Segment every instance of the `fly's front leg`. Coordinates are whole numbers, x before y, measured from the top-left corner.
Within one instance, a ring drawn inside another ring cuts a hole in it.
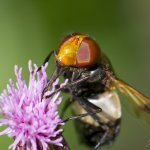
[[[67,84],[57,89],[52,93],[51,94],[46,96],[46,98],[48,98],[52,96],[57,93],[57,92],[62,91],[65,89],[70,89],[68,88],[72,89],[72,87],[76,85],[81,83],[81,82],[85,81],[90,78],[90,76],[86,76],[86,77],[79,79],[71,83],[67,83]],[[46,91],[50,85],[49,84],[45,87],[44,91]]]

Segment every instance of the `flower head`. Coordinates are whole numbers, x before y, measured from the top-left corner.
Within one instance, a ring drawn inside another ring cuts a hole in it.
[[[38,68],[35,64],[33,70],[31,61],[29,61],[29,70],[30,74],[28,86],[22,78],[22,70],[15,66],[15,73],[17,81],[15,86],[11,79],[7,86],[7,90],[4,90],[0,97],[0,114],[4,116],[4,117],[0,119],[0,126],[6,125],[8,127],[4,131],[0,132],[0,136],[6,134],[10,137],[14,139],[14,143],[8,147],[14,149],[21,149],[21,147],[25,147],[25,149],[30,150],[37,150],[41,149],[43,150],[47,150],[49,144],[55,145],[62,146],[62,137],[61,135],[62,129],[59,129],[59,126],[63,125],[62,121],[59,116],[57,109],[62,99],[60,96],[60,92],[55,93],[53,96],[49,97],[46,95],[49,95],[55,91],[55,88],[58,83],[58,79],[53,83],[52,88],[43,94],[43,90],[47,84],[48,78],[46,73],[46,69],[48,65],[42,66],[41,71],[37,72]],[[62,86],[67,83],[63,83]]]

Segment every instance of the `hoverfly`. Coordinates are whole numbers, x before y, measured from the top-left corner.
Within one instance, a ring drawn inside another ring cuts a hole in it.
[[[52,80],[54,80],[61,75],[66,79],[69,79],[68,85],[65,89],[71,94],[71,99],[70,103],[72,104],[74,113],[78,115],[86,113],[89,113],[89,116],[84,117],[80,118],[79,126],[82,130],[82,138],[89,144],[93,146],[93,150],[98,149],[101,145],[110,143],[114,141],[119,132],[122,114],[121,113],[121,106],[118,91],[122,93],[127,96],[130,104],[134,103],[135,115],[138,109],[138,115],[144,116],[144,114],[149,115],[150,111],[150,99],[149,99],[126,83],[118,78],[115,73],[108,58],[102,53],[100,48],[96,42],[92,38],[87,35],[77,34],[73,34],[66,37],[62,42],[58,50],[54,52],[55,56],[56,64],[56,69],[52,76]],[[92,113],[96,110],[102,108],[102,112],[96,113]],[[50,57],[53,52],[51,52],[46,59],[44,63],[48,61]],[[64,110],[69,106],[67,102]],[[51,85],[51,81],[47,84]]]

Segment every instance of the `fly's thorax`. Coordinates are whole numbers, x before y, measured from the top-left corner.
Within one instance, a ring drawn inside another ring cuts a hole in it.
[[[65,79],[69,79],[69,83],[73,85],[70,88],[69,86],[69,91],[75,96],[81,96],[83,95],[87,97],[91,97],[91,96],[104,91],[105,87],[105,76],[106,76],[104,71],[102,70],[100,66],[96,66],[94,67],[89,69],[85,68],[80,68],[68,67],[64,68],[63,75]],[[82,80],[83,79],[83,81],[79,83],[74,83],[78,80]],[[89,77],[88,79],[84,80],[85,77]]]

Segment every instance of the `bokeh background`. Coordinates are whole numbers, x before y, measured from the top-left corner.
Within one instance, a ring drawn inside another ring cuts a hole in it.
[[[41,1],[27,0],[26,1],[20,0],[0,0],[0,92],[5,88],[9,78],[13,78],[15,81],[13,68],[15,64],[23,67],[23,75],[24,79],[28,80],[28,72],[27,65],[29,58],[35,63],[39,65],[41,64],[48,53],[52,50],[57,49],[60,41],[67,34],[74,32],[84,33],[89,35],[96,39],[104,53],[109,57],[113,65],[118,76],[132,85],[146,95],[150,97],[150,67],[149,69],[150,60],[150,1],[142,0],[83,0],[65,0],[61,1],[57,0],[54,1],[50,0]],[[150,138],[150,127],[141,121],[134,118],[123,107],[123,114],[121,132],[113,145],[100,148],[103,150],[141,150],[150,149],[150,146],[146,147]],[[89,149],[78,141],[73,121],[66,125],[64,134],[72,150],[87,150]],[[6,150],[12,141],[7,136],[2,136],[0,139],[0,150]],[[52,59],[49,64],[49,72],[52,72],[54,67],[54,60]],[[66,117],[71,115],[69,110]]]

